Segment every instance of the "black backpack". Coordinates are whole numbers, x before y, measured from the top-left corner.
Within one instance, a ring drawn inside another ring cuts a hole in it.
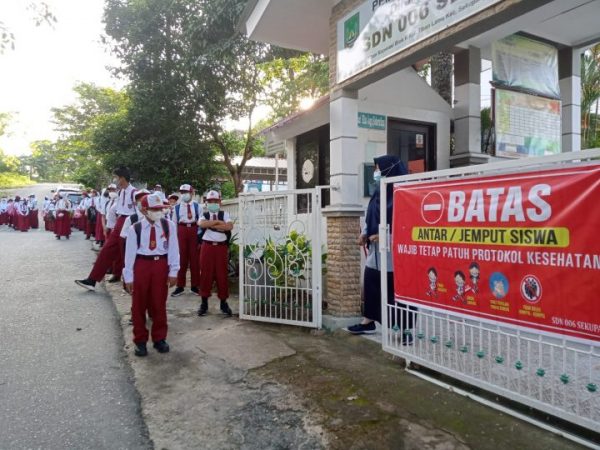
[[[231,231],[222,231],[211,228],[199,228],[198,235],[198,243],[201,244],[206,230],[209,229],[212,231],[225,234],[226,240],[227,245],[229,245],[232,235]],[[224,211],[219,211],[217,215],[217,220],[224,221]],[[206,211],[203,215],[206,220],[210,220],[210,213]]]
[[[134,228],[136,234],[137,240],[137,245],[138,249],[139,249],[141,242],[141,222],[137,222],[132,225]],[[169,224],[167,219],[163,218],[161,218],[161,223],[163,231],[167,240],[168,242],[169,240]],[[137,214],[133,214],[135,215],[137,220]]]

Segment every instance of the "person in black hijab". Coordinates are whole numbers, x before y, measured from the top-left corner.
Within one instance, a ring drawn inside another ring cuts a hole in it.
[[[374,177],[377,187],[369,202],[366,215],[365,226],[359,240],[359,245],[369,247],[364,275],[364,317],[361,323],[346,328],[351,334],[374,334],[376,330],[376,322],[381,323],[381,288],[380,283],[381,271],[380,257],[378,245],[380,217],[381,213],[380,188],[380,177],[393,177],[407,174],[406,165],[396,156],[390,154],[374,158],[375,168]],[[394,304],[394,291],[393,268],[390,251],[388,252],[387,283],[388,294],[387,299],[388,304]],[[385,209],[387,224],[391,227],[393,220],[393,184],[388,184],[386,188],[386,202]],[[413,313],[403,310],[403,317],[402,324],[403,328],[412,328]],[[392,314],[388,321],[390,328],[398,323],[398,314]],[[407,308],[403,305],[398,304],[402,308]],[[409,337],[404,340],[408,343]]]

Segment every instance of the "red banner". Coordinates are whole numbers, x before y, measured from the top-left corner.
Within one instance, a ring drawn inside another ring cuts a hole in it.
[[[522,327],[600,342],[600,165],[562,169],[438,182],[414,185],[396,185],[394,192],[394,217],[392,231],[395,294],[397,300],[418,306],[422,305]]]

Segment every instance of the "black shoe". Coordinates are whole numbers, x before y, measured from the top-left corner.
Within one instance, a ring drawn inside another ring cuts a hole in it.
[[[75,280],[75,283],[81,287],[91,291],[95,291],[96,289],[95,287],[96,283],[95,281],[88,278],[81,280]]]
[[[184,292],[184,288],[180,287],[178,287],[171,293],[171,297],[176,297],[181,296]]]
[[[134,354],[139,357],[144,357],[148,355],[147,347],[146,343],[136,343],[135,346]]]
[[[200,296],[199,289],[196,287],[192,287],[191,290],[192,293],[198,296]]]
[[[351,326],[347,327],[346,330],[347,331],[354,335],[370,334],[374,334],[376,331],[376,326],[375,322],[371,322],[368,324],[358,324]]]
[[[201,304],[198,310],[197,315],[200,316],[205,316],[208,310],[208,303],[207,299],[203,299]]]
[[[115,276],[114,275],[110,278],[108,279],[108,283],[116,283],[121,281],[121,277]]]
[[[405,346],[411,346],[413,343],[413,338],[412,334],[404,334],[403,338],[402,339],[402,345]]]
[[[232,311],[229,306],[227,302],[228,301],[221,301],[220,305],[220,309],[223,314],[229,317],[233,316],[232,315]]]
[[[66,239],[69,240],[70,238],[69,234],[68,236],[67,234]]]
[[[153,344],[154,348],[160,353],[167,353],[171,350],[165,339],[158,341]]]
[[[55,236],[57,240],[60,240],[60,236]]]

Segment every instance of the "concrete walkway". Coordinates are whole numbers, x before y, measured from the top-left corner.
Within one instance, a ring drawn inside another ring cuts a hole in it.
[[[37,229],[22,233],[0,226],[0,328],[2,335],[0,346],[0,449],[145,449],[152,448],[140,412],[139,398],[132,382],[132,372],[123,353],[123,338],[114,307],[108,295],[89,296],[74,284],[73,280],[90,267],[93,257],[81,234],[74,235],[71,240],[56,241],[52,234]]]
[[[559,437],[440,388],[403,372],[400,361],[383,352],[377,343],[341,332],[330,334],[284,326],[247,322],[221,316],[213,297],[209,315],[201,318],[194,315],[200,299],[189,294],[169,300],[169,340],[172,352],[164,356],[152,351],[147,359],[133,357],[129,319],[129,297],[118,288],[110,286],[110,292],[121,315],[127,353],[135,373],[136,385],[141,395],[143,414],[156,449],[319,449],[493,449],[566,450],[580,447]]]

